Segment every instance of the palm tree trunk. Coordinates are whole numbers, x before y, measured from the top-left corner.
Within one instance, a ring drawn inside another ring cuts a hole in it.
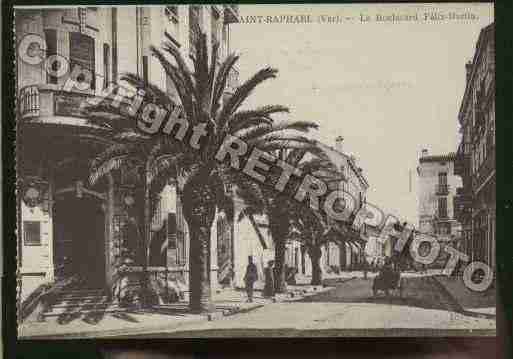
[[[286,245],[286,241],[285,237],[281,237],[281,239],[276,240],[275,244],[275,293],[285,293],[287,289],[286,281],[285,274],[286,276],[285,269],[285,261]]]
[[[279,222],[279,218],[277,223],[270,223],[271,235],[275,244],[275,264],[274,268],[275,280],[275,289],[276,293],[285,293],[287,289],[286,280],[285,266],[286,244],[287,240],[288,226],[283,224],[283,222]]]
[[[190,233],[190,253],[189,257],[190,275],[190,309],[195,312],[210,312],[215,309],[211,294],[210,257],[210,228],[203,226],[199,227],[191,228]]]
[[[144,232],[142,240],[142,250],[144,254],[143,268],[142,279],[142,304],[145,308],[150,305],[150,280],[148,271],[149,261],[149,244],[151,237],[151,228],[150,197],[150,187],[149,180],[151,161],[149,158],[146,163],[145,174],[144,197]]]
[[[319,247],[315,247],[313,248],[309,248],[308,253],[311,260],[312,268],[312,277],[311,284],[314,285],[321,285],[322,283],[322,272],[320,264],[320,257],[321,259],[322,252]]]
[[[185,186],[183,193],[183,213],[188,225],[190,238],[189,265],[189,271],[190,275],[189,282],[190,299],[189,306],[192,311],[197,312],[210,312],[215,310],[215,306],[212,300],[211,291],[211,278],[210,274],[211,266],[211,249],[210,245],[211,235],[211,228],[215,215],[215,203],[213,195],[208,186],[200,181],[195,183],[190,183]]]

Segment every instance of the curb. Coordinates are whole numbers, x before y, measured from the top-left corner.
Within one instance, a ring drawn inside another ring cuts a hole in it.
[[[482,319],[496,319],[496,315],[494,315],[483,313],[479,313],[467,310],[463,307],[461,305],[458,301],[447,289],[439,280],[436,276],[431,276],[433,281],[448,300],[451,306],[453,311],[464,315]]]
[[[93,332],[80,332],[56,334],[44,335],[36,335],[24,336],[17,338],[20,340],[36,340],[59,339],[72,339],[97,338],[99,339],[111,337],[131,337],[141,335],[149,335],[164,330],[168,330],[172,328],[178,328],[183,325],[198,324],[207,321],[215,321],[238,314],[247,313],[273,303],[280,303],[293,302],[309,296],[325,292],[334,288],[336,286],[330,286],[324,284],[316,286],[309,290],[301,290],[291,291],[285,294],[283,298],[273,298],[270,303],[260,304],[256,304],[248,308],[236,307],[205,314],[199,318],[177,323],[173,325],[150,327],[142,329],[115,329]],[[351,278],[341,279],[336,281],[337,284],[347,282],[357,278],[353,277]]]

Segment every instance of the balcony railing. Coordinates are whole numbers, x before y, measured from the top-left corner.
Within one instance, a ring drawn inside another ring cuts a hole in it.
[[[447,195],[449,192],[450,186],[447,184],[437,184],[436,187],[436,194],[441,195]]]
[[[471,153],[472,148],[472,144],[470,143],[468,143],[460,142],[459,147],[458,145],[457,155],[465,156],[469,156]]]
[[[76,124],[85,125],[87,121],[87,115],[83,110],[85,102],[89,99],[94,98],[94,94],[86,92],[64,91],[60,86],[51,84],[37,84],[24,87],[20,89],[18,99],[18,112],[21,120],[27,120],[39,117],[51,121],[58,118],[59,123]],[[129,103],[123,100],[120,105],[125,106]],[[103,99],[98,98],[98,103]]]
[[[22,88],[19,93],[19,98],[18,103],[20,116],[23,118],[35,117],[39,116],[40,104],[40,100],[39,89],[37,85],[31,85]]]
[[[484,161],[480,166],[475,174],[474,173],[473,180],[474,190],[478,190],[485,181],[490,177],[492,173],[495,169],[495,152],[494,150],[489,153]]]
[[[454,216],[459,222],[464,223],[471,219],[472,203],[472,195],[466,188],[461,187],[457,189],[457,195],[453,197]]]
[[[455,160],[454,169],[454,174],[463,177],[468,176],[470,171],[470,159],[472,147],[472,143],[467,143],[461,142],[458,148]]]
[[[449,219],[447,210],[443,211],[437,210],[436,215],[436,220],[440,221],[443,220],[447,220]]]

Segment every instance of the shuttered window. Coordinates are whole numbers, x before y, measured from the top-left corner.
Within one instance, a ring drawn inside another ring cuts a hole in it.
[[[91,77],[91,89],[95,89],[95,53],[94,40],[92,37],[76,32],[69,33],[70,39],[70,70],[72,74],[76,68],[90,71]],[[79,83],[83,81],[89,81],[83,74],[79,74],[76,79]]]
[[[24,245],[29,246],[40,246],[41,244],[41,229],[40,222],[38,221],[24,221],[23,225],[24,229]]]
[[[47,29],[43,32],[45,33],[46,51],[46,58],[57,54],[57,33],[55,29]],[[57,84],[57,77],[50,74],[59,71],[59,66],[57,61],[49,61],[52,67],[47,73],[47,83],[52,84]]]
[[[104,75],[104,80],[103,87],[104,89],[108,87],[110,82],[110,48],[109,44],[104,43],[103,48],[103,55]]]

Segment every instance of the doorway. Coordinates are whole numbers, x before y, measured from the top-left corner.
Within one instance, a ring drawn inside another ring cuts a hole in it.
[[[105,216],[102,206],[102,200],[91,196],[78,197],[71,192],[63,195],[55,201],[54,210],[54,259],[57,276],[61,278],[76,276],[80,278],[81,289],[102,289],[106,286],[105,243]]]

